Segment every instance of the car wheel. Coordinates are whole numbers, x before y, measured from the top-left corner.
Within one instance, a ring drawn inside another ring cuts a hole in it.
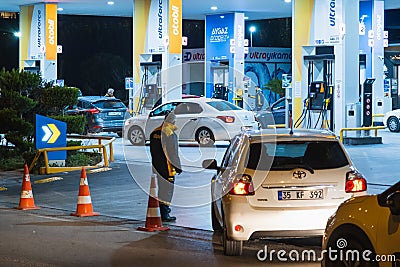
[[[89,133],[89,128],[87,124],[86,126],[85,124],[84,129],[83,135],[88,135]]]
[[[231,240],[227,235],[227,231],[225,223],[225,219],[223,218],[224,225],[223,228],[223,234],[222,241],[223,245],[224,255],[229,256],[238,256],[242,255],[243,241]]]
[[[196,140],[199,144],[201,146],[211,146],[214,144],[215,140],[213,133],[207,128],[203,127],[199,129],[198,129],[195,136]]]
[[[400,126],[399,119],[395,117],[391,116],[393,117],[389,117],[387,121],[387,125],[388,129],[392,132],[399,132],[400,130]]]
[[[238,256],[242,255],[242,253],[243,241],[231,240],[227,237],[227,231],[225,227],[223,230],[223,243],[224,255],[229,256]]]
[[[143,131],[140,127],[134,126],[130,128],[128,132],[128,136],[127,136],[132,145],[137,146],[146,144],[145,143],[145,136]]]
[[[117,132],[118,137],[122,137],[123,135],[123,133],[121,132]]]
[[[215,202],[211,202],[211,213],[212,229],[215,231],[222,231],[223,228],[221,226],[216,216],[215,211]]]
[[[358,266],[369,267],[379,267],[375,261],[375,255],[376,255],[372,246],[368,238],[359,228],[351,226],[346,228],[346,226],[336,230],[331,236],[328,241],[328,245],[327,249],[333,251],[337,251],[330,256],[328,252],[324,256],[324,266],[327,267],[345,266],[352,267]],[[367,249],[371,253],[366,253]]]

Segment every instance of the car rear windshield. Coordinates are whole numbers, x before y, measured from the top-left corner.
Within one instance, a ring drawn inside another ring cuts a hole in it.
[[[234,110],[239,110],[241,109],[237,106],[229,102],[225,101],[209,101],[211,102],[206,102],[206,103],[219,111]]]
[[[251,143],[247,158],[247,168],[261,170],[290,170],[296,168],[302,168],[316,170],[337,168],[345,166],[349,164],[346,156],[340,145],[336,142],[328,141],[297,141],[295,142],[262,143]]]
[[[106,100],[102,101],[98,101],[92,104],[96,107],[102,109],[112,109],[121,108],[125,108],[125,106],[121,101],[113,100]]]

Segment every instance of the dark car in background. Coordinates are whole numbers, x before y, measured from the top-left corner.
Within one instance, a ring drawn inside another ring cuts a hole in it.
[[[287,99],[288,98],[282,97],[276,101],[271,105],[266,107],[264,110],[256,111],[255,113],[255,117],[256,119],[259,123],[261,128],[265,129],[269,127],[268,126],[272,125],[285,124],[286,109]]]
[[[78,98],[78,104],[75,106],[66,110],[66,114],[71,115],[81,115],[86,116],[86,123],[85,127],[84,134],[92,133],[107,132],[113,132],[117,133],[121,138],[122,134],[122,131],[125,119],[130,117],[128,110],[124,103],[119,99],[113,97],[93,96],[83,96]]]

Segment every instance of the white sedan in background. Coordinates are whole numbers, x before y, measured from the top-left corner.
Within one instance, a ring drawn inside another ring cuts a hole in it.
[[[245,110],[227,101],[218,99],[200,98],[188,98],[169,101],[155,108],[148,114],[143,114],[127,119],[124,128],[125,135],[133,145],[144,145],[149,138],[152,131],[161,125],[166,114],[173,111],[176,116],[177,133],[180,141],[196,141],[201,145],[207,146],[212,144],[216,141],[228,141],[243,130],[258,129],[258,124],[255,119],[253,112]]]
[[[388,127],[388,129],[392,132],[399,132],[400,130],[400,109],[396,109],[388,112],[384,114],[383,120],[384,126]]]

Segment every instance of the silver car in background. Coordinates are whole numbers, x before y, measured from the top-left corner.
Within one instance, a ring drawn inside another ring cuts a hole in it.
[[[178,136],[180,141],[196,141],[201,145],[208,146],[214,144],[215,141],[228,141],[243,130],[258,129],[258,124],[255,120],[253,112],[245,110],[227,101],[218,99],[200,98],[188,98],[169,101],[155,108],[148,114],[139,115],[126,120],[124,130],[126,138],[134,145],[144,145],[153,130],[161,125],[166,114],[173,111],[176,116],[176,123]]]

